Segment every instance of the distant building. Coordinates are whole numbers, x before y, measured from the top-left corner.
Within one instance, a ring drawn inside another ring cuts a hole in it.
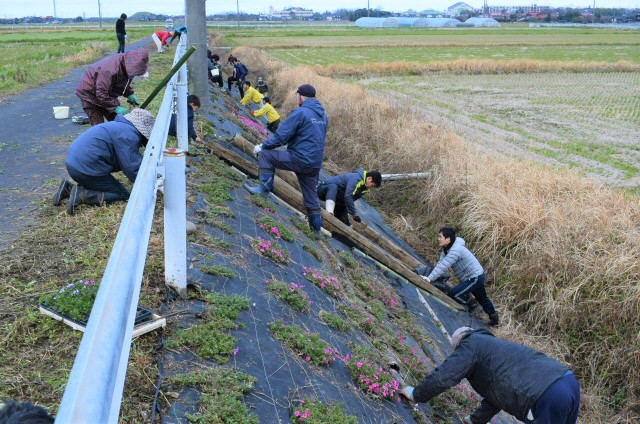
[[[308,10],[297,8],[292,8],[279,11],[275,10],[272,6],[270,6],[268,16],[273,19],[289,20],[294,19],[308,19],[313,17],[315,13],[313,10]]]
[[[474,12],[475,10],[474,8],[466,3],[462,2],[457,2],[448,8],[447,11],[450,15],[455,16],[459,16],[461,11],[466,10],[470,12]]]
[[[491,13],[495,12],[514,13],[540,12],[549,9],[549,6],[540,6],[536,4],[533,4],[528,6],[520,5],[522,6],[488,6],[488,12]]]

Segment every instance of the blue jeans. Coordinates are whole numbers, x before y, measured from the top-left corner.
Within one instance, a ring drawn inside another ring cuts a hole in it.
[[[532,408],[533,420],[527,420],[526,423],[533,424],[575,424],[577,421],[580,402],[580,387],[576,377],[570,370],[565,375],[550,385],[536,402],[534,408]]]
[[[493,304],[486,293],[485,284],[485,275],[484,273],[480,275],[461,282],[457,285],[449,290],[449,295],[461,304],[468,304],[470,293],[474,296],[483,309],[488,315],[492,315],[496,313],[496,311]]]
[[[102,176],[92,176],[79,172],[74,168],[67,165],[67,170],[72,179],[78,183],[78,185],[90,190],[92,190],[104,193],[104,203],[110,203],[129,200],[129,191],[114,177],[110,174]]]
[[[279,169],[292,171],[296,174],[300,187],[303,198],[304,206],[307,210],[308,215],[321,214],[321,207],[316,190],[320,169],[306,167],[299,164],[292,159],[290,152],[286,151],[270,150],[261,150],[259,157],[259,168],[261,172],[274,172],[274,168]]]

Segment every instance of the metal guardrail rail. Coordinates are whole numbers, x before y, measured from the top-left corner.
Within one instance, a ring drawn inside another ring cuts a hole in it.
[[[167,87],[129,200],[116,237],[88,323],[77,353],[55,422],[59,423],[79,424],[88,423],[97,424],[118,422],[135,318],[158,190],[163,190],[165,234],[165,280],[183,294],[186,290],[186,208],[185,153],[188,149],[187,118],[187,69],[185,63],[171,80]],[[175,104],[177,112],[178,149],[166,149],[167,135],[171,116]],[[185,34],[176,48],[175,64],[186,51],[187,39]]]

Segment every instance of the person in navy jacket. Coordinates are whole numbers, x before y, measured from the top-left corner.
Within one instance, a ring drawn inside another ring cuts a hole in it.
[[[53,198],[54,205],[60,205],[62,200],[68,198],[67,213],[73,215],[77,206],[83,204],[98,206],[114,202],[127,200],[130,196],[128,191],[111,173],[122,171],[131,182],[135,181],[142,159],[139,147],[146,146],[154,124],[154,117],[148,110],[135,109],[126,115],[117,115],[114,121],[101,124],[90,128],[73,141],[69,148],[66,160],[67,173],[79,184],[75,185],[66,180],[62,180]]]
[[[316,238],[321,237],[321,230],[322,224],[320,203],[316,191],[319,173],[322,166],[328,123],[328,118],[322,105],[316,98],[316,90],[312,85],[304,84],[299,86],[296,93],[299,108],[295,109],[272,136],[254,148],[254,154],[259,155],[259,185],[255,187],[244,185],[250,193],[266,196],[273,190],[274,183],[275,169],[282,169],[295,172],[299,183],[310,226],[314,231]],[[281,146],[287,146],[287,150],[274,150]]]

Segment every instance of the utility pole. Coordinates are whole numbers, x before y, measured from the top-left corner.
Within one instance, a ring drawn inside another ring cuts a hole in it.
[[[197,95],[200,99],[203,105],[210,105],[210,100],[208,78],[207,55],[206,3],[206,0],[185,0],[186,19],[187,33],[189,45],[194,46],[196,50],[187,61],[189,72],[188,79],[189,93]]]
[[[592,26],[595,22],[595,15],[596,11],[595,6],[595,0],[593,2],[592,20]]]
[[[57,16],[56,8],[56,4],[55,0],[53,0],[53,17],[56,18]]]
[[[100,0],[98,0],[99,16],[99,27],[102,28],[102,20],[101,9],[101,5]]]
[[[367,5],[367,17],[370,17],[370,0],[368,0]]]
[[[237,8],[237,27],[239,28],[240,24],[239,26],[239,0],[236,0]]]

